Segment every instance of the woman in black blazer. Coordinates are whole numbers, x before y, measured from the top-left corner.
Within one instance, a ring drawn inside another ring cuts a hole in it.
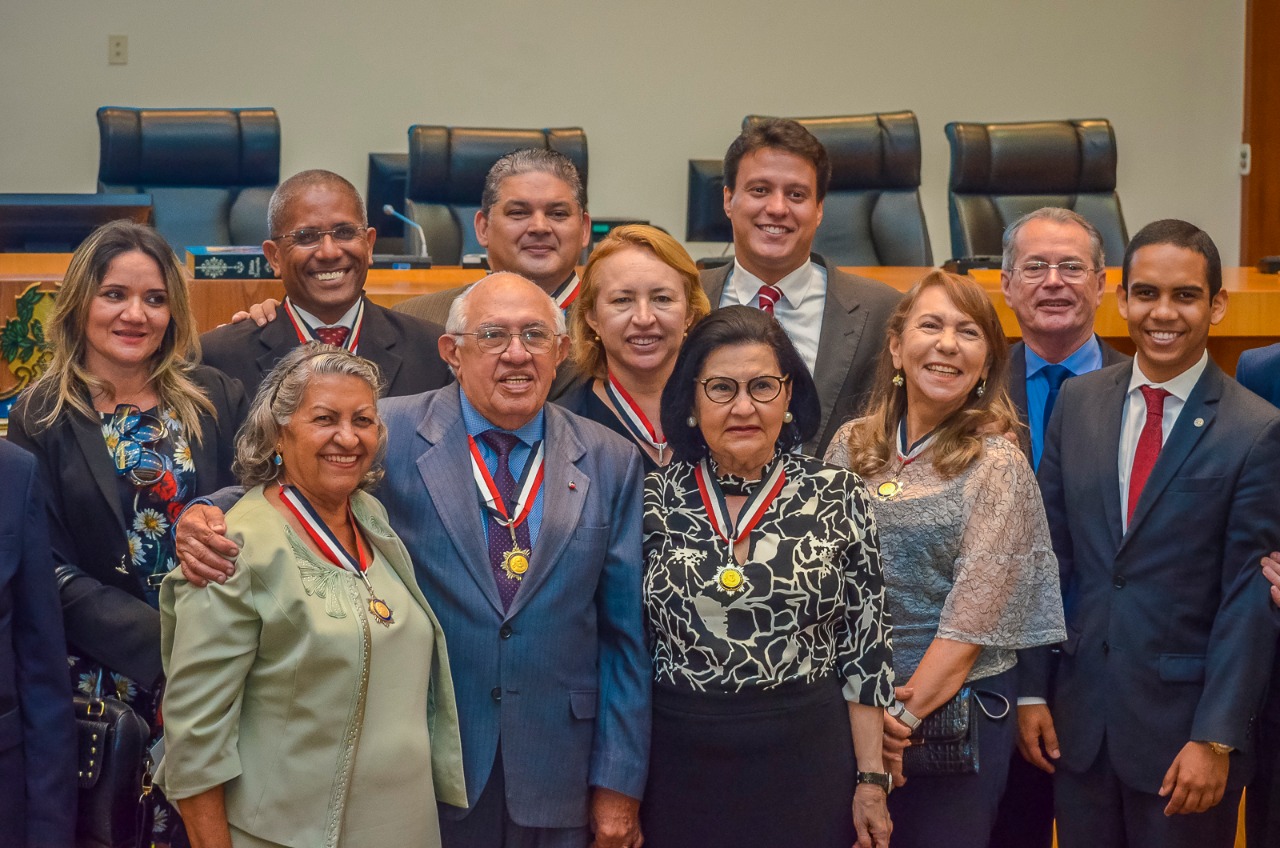
[[[9,439],[36,455],[48,494],[50,534],[57,571],[74,688],[83,693],[99,692],[124,700],[155,725],[161,675],[158,585],[175,560],[169,528],[186,501],[235,482],[230,470],[234,437],[247,409],[241,386],[216,370],[198,365],[198,337],[181,268],[171,250],[154,229],[118,220],[95,230],[71,259],[48,330],[54,352],[47,372],[19,400],[9,421]],[[177,815],[166,803],[155,804],[155,844],[186,844]]]

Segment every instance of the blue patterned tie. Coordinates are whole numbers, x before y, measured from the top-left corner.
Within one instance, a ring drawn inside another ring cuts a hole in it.
[[[519,588],[520,581],[509,577],[502,567],[504,555],[512,549],[512,539],[510,530],[502,525],[490,514],[486,513],[488,521],[488,552],[504,612],[508,610]],[[509,516],[514,518],[515,501],[517,497],[516,482],[509,465],[509,454],[520,441],[517,436],[498,430],[488,430],[479,437],[498,454],[498,465],[494,480]],[[531,551],[530,535],[527,520],[516,528],[516,542],[526,551]]]

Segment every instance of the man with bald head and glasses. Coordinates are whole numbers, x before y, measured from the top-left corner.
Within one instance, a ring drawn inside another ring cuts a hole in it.
[[[270,238],[262,244],[266,258],[284,285],[286,298],[275,318],[259,327],[254,321],[244,321],[207,332],[201,338],[204,361],[240,381],[251,397],[273,366],[300,343],[315,340],[343,347],[377,363],[387,381],[387,396],[414,394],[441,387],[449,381],[449,372],[437,352],[441,327],[399,314],[371,302],[362,294],[377,232],[368,226],[364,202],[353,185],[335,172],[308,169],[286,180],[273,192],[268,211]]]

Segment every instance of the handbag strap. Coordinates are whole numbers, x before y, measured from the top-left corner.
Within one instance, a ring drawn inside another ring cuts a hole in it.
[[[1001,720],[1008,716],[1011,710],[1011,705],[1009,699],[999,693],[988,690],[975,690],[973,692],[973,700],[988,718],[994,721]],[[998,701],[1004,708],[994,713],[983,701],[984,696]]]

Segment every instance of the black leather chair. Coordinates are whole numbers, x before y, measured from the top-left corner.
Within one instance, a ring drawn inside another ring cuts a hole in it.
[[[815,235],[814,249],[836,265],[885,266],[932,266],[932,254],[919,193],[921,153],[918,124],[913,111],[835,117],[795,118],[825,146],[832,165],[832,177],[824,205],[824,218]],[[722,183],[709,178],[708,166],[713,160],[690,160],[689,230],[707,236],[721,234],[731,241],[731,231],[724,217],[722,197]],[[767,118],[755,115],[744,118],[743,129]]]
[[[1113,129],[1106,119],[990,124],[952,122],[945,127],[951,147],[949,210],[952,250],[956,258],[1001,254],[1001,238],[1006,227],[1024,213],[1046,206],[1069,207],[1090,221],[1102,233],[1107,261],[1113,265],[1120,263],[1128,238],[1116,189],[1117,146]]]
[[[270,196],[279,182],[280,125],[274,108],[216,109],[158,109],[103,107],[96,112],[100,133],[99,193],[149,193],[154,199],[155,226],[180,255],[188,245],[258,244],[268,237],[266,215]]]
[[[404,213],[424,228],[433,264],[459,265],[462,255],[485,252],[475,239],[473,221],[480,204],[485,178],[492,165],[505,154],[524,148],[552,149],[566,156],[576,165],[585,188],[587,181],[588,156],[586,135],[581,128],[535,129],[493,129],[416,125],[409,128],[409,162]],[[406,252],[416,253],[418,237],[410,228],[406,228]]]

